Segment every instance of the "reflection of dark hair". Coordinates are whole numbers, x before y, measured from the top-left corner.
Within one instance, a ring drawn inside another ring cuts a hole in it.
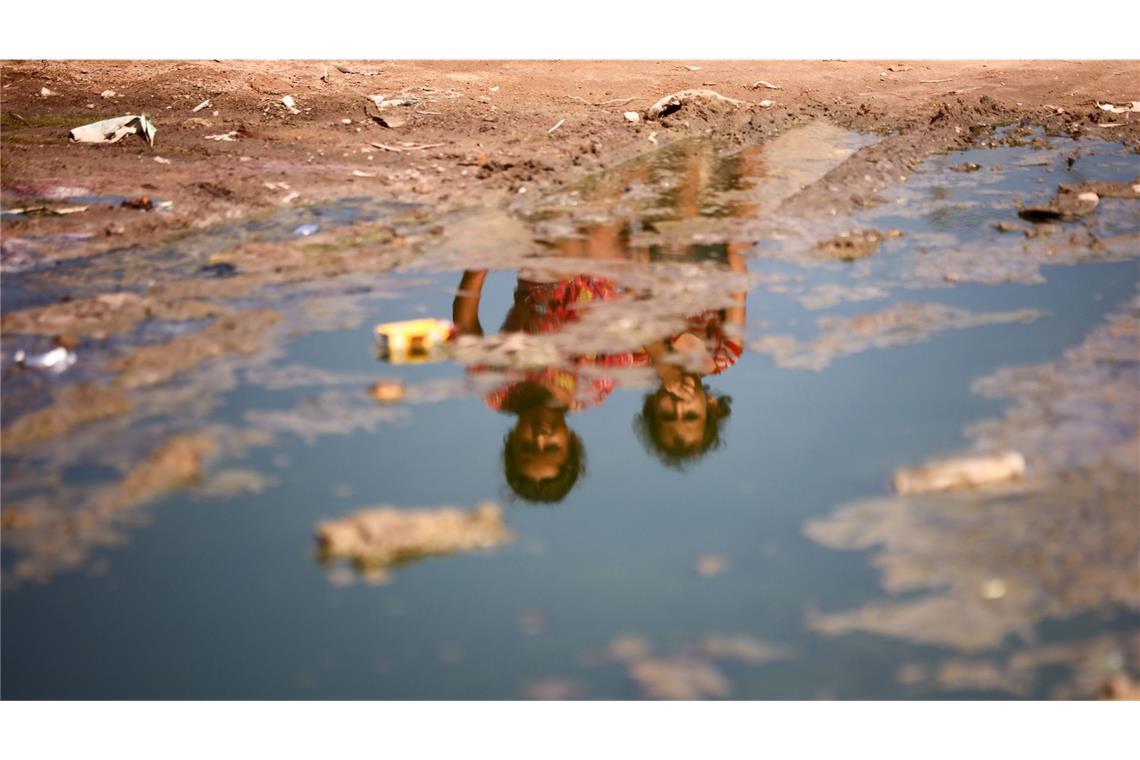
[[[580,438],[575,432],[570,432],[567,458],[554,477],[538,480],[525,476],[519,468],[514,452],[514,440],[516,433],[513,428],[504,438],[503,458],[506,481],[516,495],[524,499],[533,502],[556,503],[562,501],[585,471],[585,452]]]
[[[540,405],[553,406],[554,402],[553,396],[549,389],[538,383],[529,381],[523,381],[515,384],[509,388],[506,396],[501,405],[501,411],[520,415],[529,409]]]
[[[641,413],[634,418],[634,430],[646,451],[656,456],[666,466],[672,469],[683,470],[685,465],[700,459],[708,452],[721,446],[721,421],[731,415],[731,397],[727,396],[716,397],[715,403],[709,403],[702,438],[694,444],[687,446],[680,442],[671,447],[665,445],[661,437],[654,399],[656,393],[649,393],[644,398]],[[702,384],[702,389],[707,398],[711,392],[709,386]]]

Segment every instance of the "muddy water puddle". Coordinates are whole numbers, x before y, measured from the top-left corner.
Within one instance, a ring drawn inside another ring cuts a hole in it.
[[[4,697],[369,698],[868,698],[1093,696],[1114,674],[1139,674],[1140,605],[1137,537],[1137,249],[1140,203],[1121,192],[1076,221],[1035,223],[1018,218],[1018,206],[1050,202],[1060,184],[1135,183],[1137,158],[1115,143],[1048,140],[1046,148],[984,148],[933,158],[863,211],[791,218],[780,209],[875,139],[815,123],[744,150],[698,142],[678,144],[508,213],[482,208],[435,220],[414,209],[350,203],[190,237],[152,255],[166,267],[146,286],[131,274],[149,259],[136,250],[117,262],[57,279],[34,270],[5,275],[3,617]],[[1013,448],[1027,460],[1025,477],[989,487],[905,497],[892,494],[891,472],[948,454]],[[11,350],[49,347],[51,335],[25,332],[14,311],[52,306],[61,288],[80,299],[127,291],[135,298],[35,314],[81,333],[78,365],[55,377],[12,366]],[[372,328],[392,322],[394,340],[382,351]],[[409,319],[450,322],[441,339]]]

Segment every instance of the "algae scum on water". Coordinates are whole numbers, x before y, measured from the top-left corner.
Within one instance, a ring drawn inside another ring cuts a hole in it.
[[[1139,179],[1137,156],[1117,143],[1037,138],[1032,146],[983,147],[934,157],[852,214],[817,199],[843,196],[833,178],[877,139],[814,122],[745,149],[687,140],[527,203],[437,215],[427,208],[359,198],[191,233],[157,250],[127,249],[43,267],[32,244],[5,240],[3,332],[3,686],[5,698],[747,698],[1086,697],[1140,673],[1140,504]],[[1016,453],[1024,469],[974,487],[894,494],[891,473],[947,458]],[[77,360],[59,373],[24,365],[59,344]]]

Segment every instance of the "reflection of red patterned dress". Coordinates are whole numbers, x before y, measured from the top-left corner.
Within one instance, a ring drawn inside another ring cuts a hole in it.
[[[713,367],[710,374],[717,375],[735,364],[743,352],[743,344],[737,339],[731,339],[725,335],[723,311],[718,310],[707,310],[699,314],[689,317],[687,332],[701,338],[712,361]],[[674,340],[680,336],[674,336]]]
[[[567,323],[577,321],[579,306],[619,296],[619,291],[612,281],[583,274],[558,282],[539,282],[520,280],[515,292],[514,304],[503,325],[503,331],[542,334],[557,332]],[[497,411],[501,411],[512,390],[523,383],[530,383],[564,391],[572,400],[570,409],[574,411],[601,404],[617,386],[612,378],[604,376],[599,370],[641,367],[649,364],[648,355],[642,350],[609,354],[579,355],[568,357],[570,367],[550,367],[540,370],[506,372],[504,385],[484,398],[487,405]],[[489,368],[479,367],[468,370],[472,372],[485,372]]]
[[[577,309],[592,302],[606,300],[619,294],[613,281],[582,274],[559,282],[537,282],[520,279],[514,294],[514,304],[503,326],[503,331],[541,334],[559,331],[567,322],[578,321]]]

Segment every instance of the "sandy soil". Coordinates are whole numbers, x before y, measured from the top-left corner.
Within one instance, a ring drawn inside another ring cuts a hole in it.
[[[431,203],[441,208],[498,203],[522,193],[538,194],[682,137],[707,133],[732,142],[756,142],[805,119],[825,117],[842,126],[893,134],[862,160],[846,163],[843,172],[797,200],[796,213],[815,207],[862,204],[929,153],[965,142],[978,127],[1023,120],[1054,132],[1099,136],[1140,146],[1140,117],[1099,110],[1097,102],[1126,103],[1140,96],[1135,62],[900,62],[896,61],[704,62],[696,72],[677,62],[603,62],[219,61],[181,62],[17,61],[2,65],[2,188],[8,208],[33,197],[91,194],[172,200],[168,214],[102,206],[64,218],[4,218],[4,239],[45,234],[98,233],[94,237],[46,256],[75,256],[164,239],[187,229],[277,206],[361,195]],[[142,112],[152,115],[158,130],[154,148],[133,135],[114,145],[68,144],[68,129],[101,119]],[[711,89],[742,104],[691,105],[657,121],[645,117],[651,105],[666,94],[690,88]],[[366,115],[367,95],[415,95],[417,104],[389,109],[406,123],[386,128]],[[292,114],[280,101],[292,95],[299,113]],[[233,142],[205,139],[234,131]],[[636,124],[622,116],[627,110],[641,113]],[[752,87],[761,78],[781,88]],[[193,107],[208,98],[211,105],[195,112]]]

